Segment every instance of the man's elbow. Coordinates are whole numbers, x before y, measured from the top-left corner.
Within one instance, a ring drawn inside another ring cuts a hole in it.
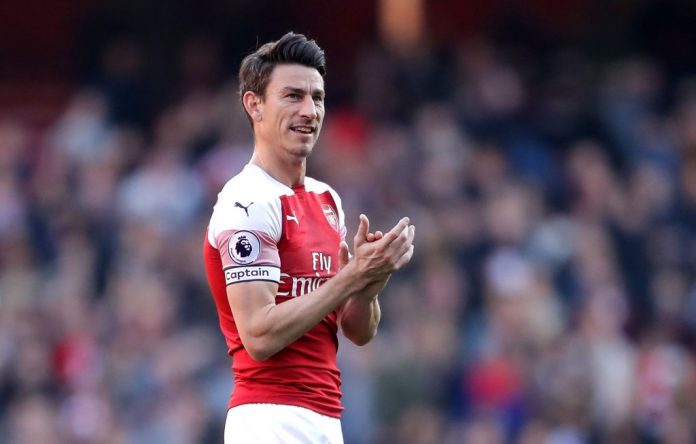
[[[267,360],[273,356],[279,350],[276,350],[266,341],[260,338],[256,339],[251,339],[243,342],[244,347],[247,352],[252,359],[258,362],[262,362]]]
[[[354,333],[352,334],[347,334],[344,332],[345,336],[354,344],[361,347],[369,343],[376,335],[376,329],[368,331],[359,333],[359,334]]]

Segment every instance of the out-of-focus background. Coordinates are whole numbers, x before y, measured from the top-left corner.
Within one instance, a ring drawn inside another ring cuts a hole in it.
[[[377,339],[362,349],[342,341],[339,352],[346,410],[343,419],[346,444],[557,443],[694,443],[696,409],[696,3],[687,1],[340,0],[70,1],[9,0],[0,3],[0,444],[220,443],[231,379],[230,365],[202,268],[201,247],[210,212],[219,188],[250,159],[252,137],[238,101],[235,78],[240,59],[258,45],[294,29],[318,40],[328,53],[328,112],[322,136],[309,165],[309,174],[329,182],[342,194],[351,237],[360,211],[369,215],[375,228],[390,228],[401,215],[410,215],[417,228],[416,256],[382,294],[383,320]]]

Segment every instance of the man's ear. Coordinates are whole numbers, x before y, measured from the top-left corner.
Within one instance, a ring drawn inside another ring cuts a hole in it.
[[[244,93],[242,100],[245,109],[249,116],[255,121],[260,121],[262,116],[263,101],[262,98],[252,91],[248,91]]]

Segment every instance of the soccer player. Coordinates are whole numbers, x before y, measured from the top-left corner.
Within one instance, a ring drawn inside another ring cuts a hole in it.
[[[288,33],[277,41],[268,43],[243,59],[239,74],[241,102],[252,125],[255,143],[250,162],[222,188],[211,217],[203,250],[207,275],[233,365],[234,385],[225,426],[225,443],[342,443],[340,374],[336,362],[338,330],[356,345],[364,345],[374,337],[380,320],[380,309],[377,297],[392,273],[409,262],[413,254],[414,226],[404,217],[388,232],[370,232],[368,217],[361,215],[351,258],[344,238],[346,232],[340,198],[331,187],[305,175],[306,161],[319,135],[324,117],[324,89],[325,59],[323,49],[303,35]]]

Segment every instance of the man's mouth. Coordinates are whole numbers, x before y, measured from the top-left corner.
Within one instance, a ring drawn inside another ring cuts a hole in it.
[[[292,126],[290,129],[295,132],[308,135],[310,134],[314,134],[316,132],[316,128],[312,127],[314,126],[308,126],[299,125],[295,126]]]

